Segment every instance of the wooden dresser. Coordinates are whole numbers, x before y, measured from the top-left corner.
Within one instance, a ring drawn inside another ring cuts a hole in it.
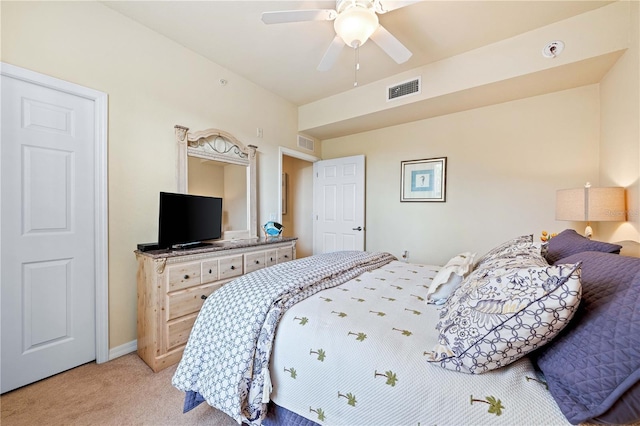
[[[261,268],[296,259],[296,238],[285,238],[241,240],[225,243],[219,243],[211,247],[178,251],[166,251],[135,252],[138,263],[137,282],[137,351],[139,356],[156,372],[175,364],[180,360],[191,329],[206,297],[226,283],[234,278]]]

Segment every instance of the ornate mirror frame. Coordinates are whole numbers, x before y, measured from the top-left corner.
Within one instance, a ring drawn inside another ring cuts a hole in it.
[[[245,145],[229,133],[218,129],[210,129],[194,132],[189,132],[189,128],[179,125],[175,125],[175,133],[178,151],[177,156],[177,190],[181,193],[188,193],[188,157],[193,157],[236,165],[245,166],[247,170],[247,230],[229,231],[223,233],[223,239],[252,238],[258,236],[257,219],[256,170],[256,155],[257,145]]]

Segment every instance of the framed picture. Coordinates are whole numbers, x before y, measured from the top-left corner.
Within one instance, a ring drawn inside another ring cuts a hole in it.
[[[401,161],[401,202],[446,202],[446,167],[447,157],[406,161]]]

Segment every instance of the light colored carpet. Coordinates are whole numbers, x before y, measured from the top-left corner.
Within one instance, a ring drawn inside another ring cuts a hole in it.
[[[176,365],[155,374],[134,352],[103,364],[90,363],[7,393],[0,396],[1,414],[0,424],[4,426],[21,425],[154,425],[191,425],[230,426],[238,424],[228,416],[204,403],[186,414],[182,413],[184,394],[170,384]]]

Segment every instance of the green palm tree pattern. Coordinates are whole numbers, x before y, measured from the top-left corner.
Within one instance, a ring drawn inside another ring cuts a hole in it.
[[[357,336],[356,339],[358,341],[364,341],[367,337],[368,336],[364,333],[360,332],[357,333],[349,331],[347,335],[353,335]]]
[[[284,371],[289,373],[291,377],[291,378],[296,379],[297,377],[297,373],[295,369],[295,368],[291,367],[293,368],[287,369],[285,366]]]
[[[340,391],[338,391],[338,397],[342,397],[347,399],[347,403],[352,406],[355,407],[357,402],[355,395],[351,394],[353,393],[348,393],[345,395],[340,393]]]
[[[313,354],[317,354],[317,359],[322,362],[323,362],[326,357],[326,354],[324,350],[320,348],[316,351],[310,350],[310,355]]]
[[[407,330],[398,329],[396,328],[392,328],[392,330],[396,331],[400,331],[405,336],[411,336],[412,334],[412,332]]]
[[[375,291],[376,289],[377,288],[369,287],[362,287],[365,289]]]
[[[396,301],[396,299],[394,298],[389,297],[381,296],[382,299],[385,299],[392,302]]]
[[[336,314],[339,317],[343,318],[347,316],[347,314],[343,312],[331,311],[332,314]]]
[[[544,385],[546,390],[550,389],[548,387],[548,386],[547,382],[532,377],[526,376],[525,377],[527,382],[531,381],[532,380],[541,384]]]
[[[418,295],[410,294],[410,296],[415,297],[417,300],[421,301],[423,301],[426,300],[422,297]]]
[[[474,399],[472,394],[470,400],[471,406],[475,402],[480,402],[485,403],[489,405],[488,413],[495,414],[496,416],[500,416],[505,408],[502,404],[500,399],[496,399],[495,397],[491,396],[486,396],[486,400],[478,399]]]
[[[423,313],[419,311],[412,309],[406,308],[403,310],[411,312],[415,315],[420,315]]]
[[[323,421],[326,419],[324,411],[320,408],[314,409],[310,407],[309,409],[311,413],[312,412],[316,413],[318,417],[318,420]]]
[[[383,374],[384,373],[378,373],[376,369],[374,376],[374,378],[379,376],[386,377],[387,379],[386,384],[392,386],[393,388],[398,380],[396,374],[391,371],[388,371]]]
[[[353,297],[350,298],[354,300],[355,300],[360,303],[365,302],[365,299]]]
[[[386,315],[386,313],[385,312],[375,311],[369,311],[370,313],[374,313],[378,316],[381,316],[382,317]]]
[[[397,289],[398,290],[402,290],[403,288],[403,287],[396,285],[391,285],[391,287],[393,287]]]
[[[309,320],[308,319],[307,317],[303,317],[299,318],[298,317],[294,317],[294,321],[299,321],[299,324],[303,326],[307,324]]]

